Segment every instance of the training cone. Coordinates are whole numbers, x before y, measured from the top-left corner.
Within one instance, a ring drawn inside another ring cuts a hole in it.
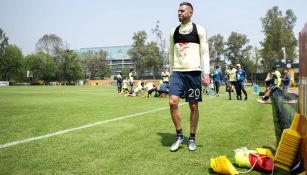
[[[226,156],[218,156],[220,157],[212,158],[211,157],[211,162],[210,164],[212,169],[216,172],[221,174],[230,175],[234,175],[239,174],[239,173],[232,164]]]
[[[299,123],[300,114],[296,113],[296,114],[289,129],[284,129],[275,155],[274,162],[276,166],[286,170],[289,171],[292,166],[297,153],[299,144],[301,140],[301,136],[300,135],[297,131],[298,121]]]
[[[255,150],[249,150],[245,147],[241,147],[241,148],[235,150],[235,158],[236,164],[240,167],[250,168],[250,170],[248,172],[251,170],[262,171],[272,171],[274,165],[273,160],[273,156],[270,150],[263,148],[257,148],[255,152]]]
[[[274,160],[274,156],[270,150],[265,148],[257,148],[256,151],[258,154],[263,154],[267,156],[273,160]]]
[[[249,156],[249,160],[251,165],[253,166],[253,170],[260,171],[272,171],[272,170],[274,166],[273,160],[269,157],[268,156],[263,154],[251,153]]]
[[[235,161],[238,166],[239,167],[250,168],[253,166],[250,163],[249,159],[249,155],[252,153],[256,153],[255,152],[254,150],[249,150],[245,147],[241,147],[241,148],[234,150],[235,154]]]

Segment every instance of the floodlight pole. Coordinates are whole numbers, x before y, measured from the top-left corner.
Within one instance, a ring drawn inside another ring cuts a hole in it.
[[[285,63],[287,63],[286,60],[286,51],[285,47],[282,47],[283,54]]]

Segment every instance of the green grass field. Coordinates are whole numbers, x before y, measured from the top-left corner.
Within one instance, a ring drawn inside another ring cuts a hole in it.
[[[257,96],[250,93],[248,101],[229,100],[226,94],[216,97],[204,97],[203,102],[199,104],[200,112],[200,118],[196,140],[198,148],[196,152],[190,152],[185,144],[176,152],[170,152],[169,147],[175,139],[175,130],[170,116],[167,98],[155,98],[127,97],[116,94],[116,87],[110,86],[97,86],[93,87],[83,86],[69,87],[30,86],[26,87],[0,87],[0,146],[4,144],[54,133],[84,126],[90,126],[50,137],[5,147],[0,149],[0,174],[215,174],[210,168],[210,158],[222,155],[226,155],[234,165],[234,155],[233,150],[245,146],[250,149],[261,147],[274,148],[275,137],[271,105],[263,105],[256,102]],[[182,114],[183,130],[186,137],[189,133],[189,107],[182,99],[180,109]],[[249,174],[262,174],[255,171]],[[237,169],[241,171],[248,169]],[[225,87],[220,90],[224,91]]]

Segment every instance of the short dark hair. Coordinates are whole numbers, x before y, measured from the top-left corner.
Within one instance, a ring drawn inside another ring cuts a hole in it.
[[[193,7],[191,3],[187,2],[182,2],[181,4],[180,2],[180,6],[186,5],[187,6],[191,7],[191,8],[193,12]]]

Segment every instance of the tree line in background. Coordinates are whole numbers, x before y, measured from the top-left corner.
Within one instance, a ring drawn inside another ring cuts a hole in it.
[[[101,79],[111,75],[111,70],[107,61],[107,52],[103,51],[94,52],[90,51],[82,53],[78,53],[68,48],[68,44],[64,43],[62,39],[54,34],[45,35],[36,42],[36,52],[27,56],[23,56],[22,52],[17,46],[9,44],[9,39],[0,27],[0,80],[8,81],[17,80],[24,81],[43,80],[47,82],[54,81],[60,81],[65,83],[68,81],[74,81],[82,79]],[[296,17],[292,10],[287,10],[284,16],[277,6],[272,7],[274,8],[268,10],[264,17],[259,18],[262,24],[262,31],[264,34],[264,40],[260,43],[262,47],[261,49],[251,46],[246,35],[235,32],[232,32],[226,41],[222,35],[218,34],[211,36],[208,40],[210,52],[211,65],[219,65],[224,71],[227,63],[235,64],[240,63],[249,74],[264,72],[268,71],[275,61],[285,58],[292,60],[297,57],[296,53],[297,43],[293,30],[296,21]],[[144,31],[135,32],[132,38],[133,41],[132,48],[127,52],[134,64],[138,78],[146,74],[154,75],[160,72],[163,67],[168,63],[167,55],[165,49],[165,41],[162,36],[162,31],[160,30],[159,21],[157,21],[156,25],[152,32],[156,37],[156,41],[146,42],[148,34]],[[125,75],[129,73],[129,68],[124,68],[121,72]]]
[[[219,34],[212,36],[208,39],[211,63],[218,65],[224,69],[225,69],[227,63],[235,64],[240,63],[245,71],[250,75],[254,73],[261,73],[268,72],[275,62],[285,58],[289,60],[293,60],[298,56],[296,55],[297,41],[293,31],[295,23],[297,19],[292,10],[287,10],[284,16],[277,6],[272,7],[274,8],[268,10],[264,17],[261,17],[260,20],[262,24],[262,31],[264,34],[264,40],[260,43],[262,47],[261,49],[254,47],[249,44],[249,40],[246,35],[235,32],[231,32],[231,33],[227,40],[225,41],[223,36]]]
[[[0,74],[1,80],[8,81],[28,81],[43,80],[48,82],[53,81],[62,81],[65,83],[68,81],[77,80],[81,78],[83,73],[83,70],[79,60],[77,54],[65,47],[62,39],[57,36],[53,34],[48,35],[44,35],[36,44],[36,53],[25,56],[24,57],[21,51],[17,46],[8,44],[8,38],[5,34],[1,28],[0,30],[1,45],[0,50],[1,53],[0,58]]]

